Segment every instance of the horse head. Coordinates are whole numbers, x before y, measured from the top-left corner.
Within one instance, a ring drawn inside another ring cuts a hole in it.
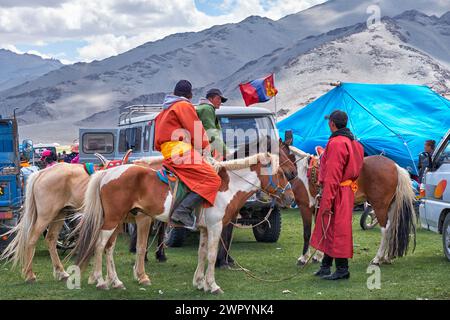
[[[290,206],[294,200],[294,195],[291,186],[280,165],[280,159],[277,155],[269,153],[259,154],[258,163],[260,166],[259,170],[256,170],[258,177],[261,182],[261,189],[275,199],[275,200],[280,206],[285,207]]]
[[[279,142],[279,148],[280,166],[289,182],[293,181],[294,179],[298,177],[298,173],[296,164],[296,160],[295,156],[290,150],[288,145],[286,144],[280,139]]]

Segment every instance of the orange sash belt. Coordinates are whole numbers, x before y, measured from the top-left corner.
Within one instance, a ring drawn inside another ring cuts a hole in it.
[[[356,181],[349,180],[345,180],[347,181],[341,182],[340,186],[347,187],[351,187],[352,190],[355,194],[358,190],[358,186]]]

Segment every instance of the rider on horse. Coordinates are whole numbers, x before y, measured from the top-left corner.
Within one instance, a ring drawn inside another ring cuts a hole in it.
[[[155,120],[155,147],[164,157],[163,166],[171,171],[188,187],[190,191],[173,211],[171,218],[174,223],[180,223],[189,228],[195,228],[195,219],[192,215],[192,211],[205,201],[207,205],[213,206],[221,184],[221,179],[211,165],[206,162],[203,157],[210,154],[210,146],[206,133],[193,105],[190,101],[192,97],[192,84],[185,80],[181,80],[177,84],[172,95],[166,96],[163,106],[163,110]]]

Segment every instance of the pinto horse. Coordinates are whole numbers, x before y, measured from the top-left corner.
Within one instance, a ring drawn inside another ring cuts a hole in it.
[[[110,284],[114,288],[125,288],[116,273],[113,258],[113,252],[117,235],[118,226],[124,219],[130,211],[137,211],[164,222],[168,222],[173,199],[168,185],[160,181],[155,170],[134,165],[126,165],[110,170],[96,173],[91,179],[87,189],[84,207],[84,214],[76,230],[79,234],[76,246],[72,252],[77,254],[76,264],[84,269],[93,254],[95,260],[93,270],[89,277],[89,284],[96,284],[97,288],[107,289]],[[248,198],[258,190],[263,190],[283,204],[293,202],[293,195],[288,182],[279,166],[279,156],[264,153],[242,159],[223,162],[217,162],[214,166],[222,180],[222,183],[213,207],[204,209],[198,220],[198,227],[200,231],[200,240],[198,252],[198,265],[193,280],[194,287],[216,294],[223,292],[216,282],[214,274],[218,247],[222,228],[235,218],[239,210],[245,203]],[[102,255],[105,250],[109,282],[104,281],[102,274]],[[140,264],[136,272],[138,276],[145,275],[144,265]],[[209,260],[205,276],[205,259]],[[144,253],[137,250],[138,255]]]
[[[358,204],[367,201],[372,205],[381,227],[381,243],[378,251],[371,263],[377,265],[384,263],[390,263],[393,258],[406,255],[409,245],[411,232],[413,236],[415,249],[415,214],[413,203],[415,196],[410,181],[408,172],[397,165],[394,161],[382,156],[370,156],[364,158],[364,164],[357,182],[358,190],[355,195],[355,203]],[[319,161],[318,157],[308,154],[294,147],[289,147],[280,140],[280,165],[291,184],[303,221],[303,230],[304,244],[302,254],[298,259],[298,264],[303,265],[309,260],[310,254],[309,245],[313,216],[315,212],[316,199],[319,189],[318,183]],[[320,262],[323,253],[319,253],[313,259]]]
[[[1,258],[13,261],[13,267],[20,265],[26,282],[34,282],[36,277],[32,269],[32,265],[36,244],[39,238],[48,227],[48,231],[45,238],[53,265],[53,274],[56,280],[66,280],[70,275],[65,271],[58,254],[56,242],[60,231],[66,217],[81,207],[83,202],[86,188],[90,177],[84,166],[79,164],[60,163],[56,165],[32,174],[27,181],[24,208],[24,212],[18,225],[9,232],[16,234],[13,240],[4,251]],[[150,228],[151,219],[144,217],[138,217],[136,222],[143,236],[148,235]],[[129,154],[128,152],[121,161],[110,162],[100,155],[97,155],[103,164],[104,168],[108,168],[113,162],[117,165],[127,162]],[[163,250],[159,254],[164,256]]]

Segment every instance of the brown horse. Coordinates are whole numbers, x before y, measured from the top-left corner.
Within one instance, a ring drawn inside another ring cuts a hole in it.
[[[368,201],[373,207],[381,228],[382,235],[379,250],[371,263],[378,265],[382,263],[390,263],[393,258],[405,256],[409,246],[410,236],[413,232],[415,248],[415,216],[413,204],[415,195],[412,189],[408,172],[397,165],[394,161],[382,156],[369,156],[364,159],[363,168],[357,181],[358,190],[355,196],[355,203],[359,204]],[[281,167],[290,181],[303,221],[303,230],[304,244],[302,254],[297,261],[300,266],[308,261],[310,256],[309,245],[311,234],[312,219],[315,212],[316,198],[319,189],[318,185],[319,157],[308,154],[296,148],[287,146],[280,139],[280,157]],[[313,258],[317,261],[321,260],[321,253]]]
[[[82,206],[87,185],[90,178],[83,165],[62,163],[31,174],[27,182],[24,212],[18,225],[9,232],[16,234],[13,240],[4,251],[1,258],[13,261],[13,267],[20,264],[25,281],[30,282],[36,281],[36,277],[32,269],[32,265],[36,244],[40,237],[47,228],[46,240],[53,266],[53,273],[56,280],[66,280],[69,276],[62,264],[57,251],[57,242],[59,233],[66,217],[71,214]],[[143,237],[149,234],[151,219],[144,217],[136,217],[136,221]],[[98,154],[106,169],[109,162]],[[127,163],[129,152],[122,159],[121,163]]]
[[[94,268],[89,278],[90,285],[96,283],[98,288],[107,289],[109,284],[103,280],[102,271],[102,253],[106,251],[107,268],[113,288],[125,288],[116,273],[113,258],[113,253],[117,232],[117,227],[125,218],[130,211],[137,211],[167,223],[171,211],[172,197],[169,187],[158,178],[154,170],[134,165],[126,165],[110,170],[96,173],[89,182],[86,194],[84,209],[84,214],[80,223],[75,232],[79,232],[77,244],[73,252],[77,254],[77,263],[83,270],[91,256],[95,254]],[[239,210],[250,196],[260,189],[270,194],[283,204],[293,202],[293,195],[288,182],[279,166],[278,156],[267,154],[258,154],[247,158],[217,163],[214,165],[223,181],[213,207],[204,209],[198,220],[198,227],[200,231],[200,241],[198,253],[198,264],[192,284],[197,288],[214,293],[222,293],[221,289],[216,283],[214,273],[218,245],[223,225],[226,225],[235,218]],[[144,264],[138,266],[137,274],[145,273]],[[205,276],[205,259],[208,259],[208,268]]]

